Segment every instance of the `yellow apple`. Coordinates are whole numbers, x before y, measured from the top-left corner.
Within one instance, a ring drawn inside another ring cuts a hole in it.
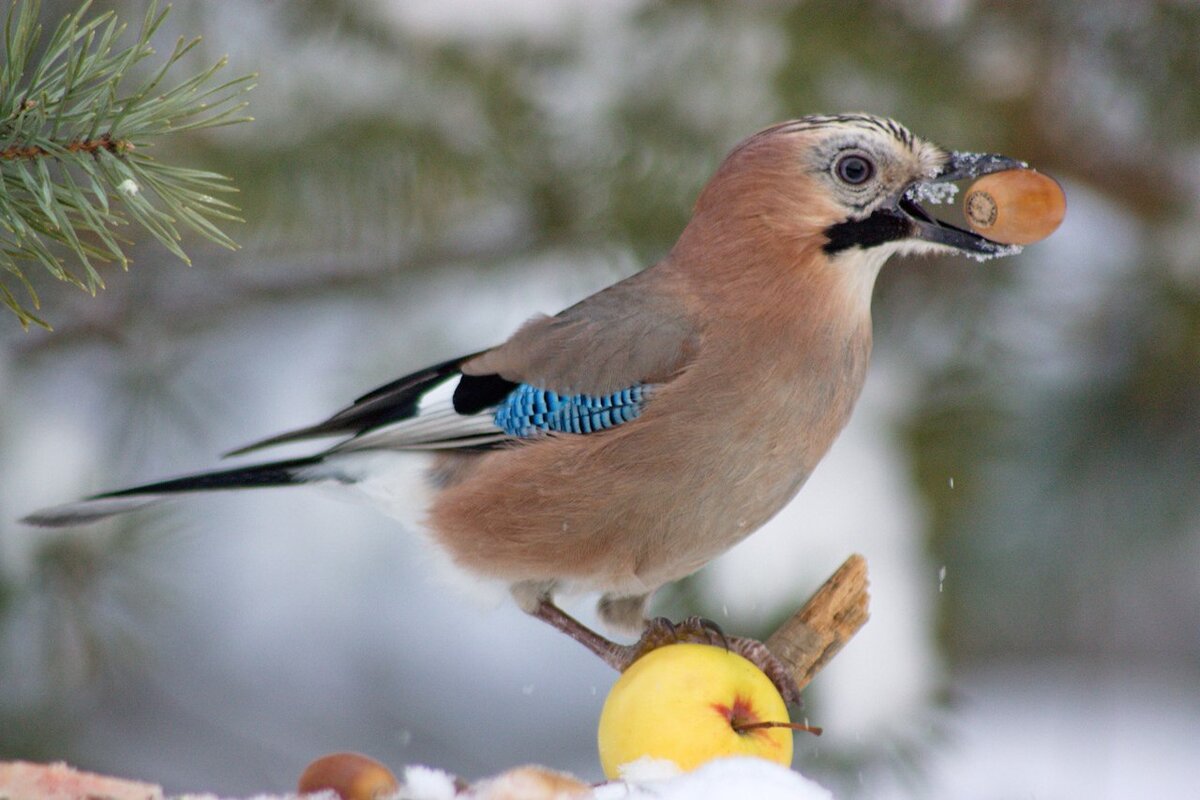
[[[718,757],[741,755],[758,756],[787,766],[792,762],[793,732],[785,727],[745,727],[766,722],[789,723],[786,704],[768,677],[752,662],[719,646],[684,643],[661,647],[638,659],[622,674],[609,693],[600,716],[598,735],[599,755],[604,772],[610,779],[619,777],[621,766],[645,757],[669,760],[685,771]]]

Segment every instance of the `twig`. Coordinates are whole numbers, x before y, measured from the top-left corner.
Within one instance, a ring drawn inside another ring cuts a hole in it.
[[[65,152],[93,154],[102,149],[120,155],[136,149],[134,145],[129,139],[113,139],[109,133],[95,138],[75,140],[65,145]],[[18,159],[30,160],[50,156],[52,152],[38,145],[13,145],[0,150],[0,161],[8,161]]]
[[[866,559],[855,553],[848,558],[802,607],[778,628],[765,642],[770,651],[790,668],[799,687],[803,689],[828,662],[855,634],[867,622],[869,597]]]

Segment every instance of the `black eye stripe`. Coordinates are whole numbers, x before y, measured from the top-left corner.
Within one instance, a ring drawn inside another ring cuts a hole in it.
[[[867,249],[909,237],[913,233],[912,222],[900,215],[889,210],[880,210],[861,220],[847,220],[833,225],[825,230],[827,241],[823,246],[824,253],[832,255],[854,248]]]

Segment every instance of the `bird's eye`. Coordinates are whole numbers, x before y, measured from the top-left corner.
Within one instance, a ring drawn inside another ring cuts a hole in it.
[[[874,164],[870,160],[863,156],[855,154],[849,154],[838,159],[834,166],[834,171],[837,177],[846,184],[857,186],[863,184],[872,178],[875,172]]]

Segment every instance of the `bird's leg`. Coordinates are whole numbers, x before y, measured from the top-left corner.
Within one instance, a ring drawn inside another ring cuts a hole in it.
[[[619,644],[608,639],[589,628],[562,610],[547,596],[541,596],[529,612],[532,616],[545,622],[578,642],[599,657],[608,665],[619,671],[623,671],[636,657],[629,654],[631,646]]]
[[[589,628],[560,609],[549,596],[542,595],[529,613],[577,641],[614,669],[623,672],[642,655],[665,645],[686,642],[721,646],[744,657],[760,668],[774,684],[786,702],[795,705],[801,705],[800,691],[793,676],[784,664],[770,652],[763,642],[743,637],[727,637],[715,622],[696,616],[688,617],[678,625],[663,617],[647,620],[642,634],[637,642],[627,645],[616,643]]]
[[[559,608],[548,595],[542,595],[529,613],[580,643],[614,669],[622,672],[641,656],[655,649],[670,644],[687,642],[729,646],[729,642],[716,623],[697,617],[690,617],[678,625],[663,617],[645,621],[642,635],[637,642],[627,645],[620,644],[605,637],[580,622]]]

